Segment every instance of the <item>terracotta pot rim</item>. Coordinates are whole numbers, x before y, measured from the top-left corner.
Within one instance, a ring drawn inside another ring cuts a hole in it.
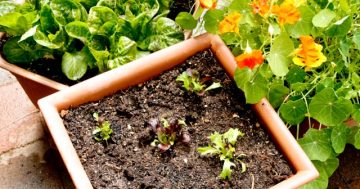
[[[194,38],[190,39],[137,60],[118,68],[99,75],[80,83],[39,100],[38,104],[46,122],[48,128],[72,178],[77,188],[93,188],[87,176],[76,152],[71,142],[58,111],[88,102],[97,100],[121,90],[145,81],[170,69],[183,62],[189,57],[199,52],[210,48],[224,68],[229,76],[233,77],[236,64],[234,57],[230,51],[219,37],[211,34],[204,34]],[[272,187],[284,189],[296,188],[305,184],[318,177],[319,174],[316,169],[270,104],[266,99],[262,99],[259,103],[253,105],[253,107],[277,145],[295,171],[294,175]]]

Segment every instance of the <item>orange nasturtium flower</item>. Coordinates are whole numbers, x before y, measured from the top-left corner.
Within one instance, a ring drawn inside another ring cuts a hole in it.
[[[270,9],[270,4],[269,6],[268,0],[255,0],[249,5],[253,8],[253,12],[256,14],[258,14],[262,16],[263,17],[268,13]]]
[[[263,64],[264,58],[261,50],[253,50],[249,47],[247,47],[244,53],[236,57],[235,59],[239,68],[242,68],[247,67],[251,69],[252,69],[257,65]]]
[[[301,17],[300,12],[293,3],[290,2],[292,1],[286,1],[279,5],[274,5],[272,9],[272,13],[276,15],[278,18],[279,23],[282,27],[285,24],[294,24],[298,21],[299,21]]]
[[[326,61],[327,59],[321,51],[322,51],[323,47],[319,44],[315,43],[314,39],[310,36],[301,36],[300,39],[301,43],[299,46],[292,54],[296,56],[293,58],[293,62],[297,65],[304,67],[306,71],[310,71],[311,68],[319,67],[322,63]]]
[[[237,12],[233,12],[225,17],[219,24],[219,33],[222,34],[226,33],[231,32],[239,33],[239,27],[238,25],[241,19],[241,14]]]
[[[205,9],[215,9],[217,4],[217,0],[200,0],[200,6]]]

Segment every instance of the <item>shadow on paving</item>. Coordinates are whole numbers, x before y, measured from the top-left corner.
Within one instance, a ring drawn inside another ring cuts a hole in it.
[[[63,165],[59,155],[56,150],[48,148],[48,144],[41,140],[40,140],[26,146],[0,155],[0,177],[1,183],[0,188],[13,189],[50,189],[70,189],[74,188],[67,172]],[[23,151],[32,151],[31,154],[24,154]],[[47,151],[40,152],[45,149]]]

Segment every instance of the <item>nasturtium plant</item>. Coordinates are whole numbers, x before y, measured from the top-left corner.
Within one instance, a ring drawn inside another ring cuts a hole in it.
[[[191,23],[180,22],[183,29],[195,28],[194,32],[198,34],[204,31],[219,35],[234,54],[237,65],[234,76],[237,85],[244,93],[247,103],[255,104],[266,97],[274,107],[288,127],[297,126],[297,136],[301,137],[299,131],[305,121],[312,128],[326,126],[326,130],[315,131],[311,129],[298,141],[310,157],[315,161],[326,162],[335,158],[344,151],[344,144],[353,144],[356,148],[360,148],[360,133],[357,128],[348,130],[345,126],[348,122],[360,127],[360,79],[359,75],[360,71],[360,19],[358,12],[360,5],[357,1],[349,0],[334,1],[328,0],[302,1],[286,0],[278,1],[256,0],[230,0],[217,7],[208,6],[202,10],[203,19],[194,14],[193,18],[199,22],[196,27]],[[321,178],[303,188],[321,189],[326,188],[332,171],[323,176],[322,166],[318,165]],[[178,19],[192,20],[189,15],[181,14]]]
[[[213,82],[210,86],[206,87],[206,86],[201,80],[199,72],[196,70],[191,69],[187,69],[187,70],[177,77],[176,81],[181,82],[182,82],[183,86],[187,91],[192,92],[193,92],[199,95],[202,95],[207,91],[222,87],[221,86],[221,84],[217,82]]]
[[[219,156],[220,160],[224,162],[222,170],[220,174],[220,179],[231,179],[232,167],[236,167],[236,163],[240,163],[242,169],[242,173],[246,171],[246,164],[240,159],[246,155],[237,151],[236,143],[239,138],[245,135],[237,129],[230,128],[228,131],[222,134],[215,132],[208,137],[211,143],[205,147],[199,147],[197,150],[201,156],[209,155],[210,156]]]
[[[184,40],[183,30],[175,21],[167,18],[172,0],[74,0],[43,0],[41,1],[29,1],[21,5],[11,2],[0,1],[0,32],[6,32],[10,37],[7,47],[15,47],[15,51],[4,51],[5,58],[11,63],[24,64],[35,61],[42,58],[51,59],[62,57],[62,70],[69,80],[80,80],[89,69],[101,72],[116,68],[143,56],[170,46]],[[25,48],[21,43],[35,44],[36,48]],[[18,45],[11,39],[16,37]]]
[[[167,151],[168,150],[177,142],[189,143],[190,141],[190,136],[187,131],[187,125],[185,121],[183,120],[176,119],[172,118],[168,120],[164,118],[160,119],[154,118],[148,121],[148,126],[153,130],[151,131],[155,134],[155,138],[154,140],[151,144],[152,146],[156,146],[163,152]]]

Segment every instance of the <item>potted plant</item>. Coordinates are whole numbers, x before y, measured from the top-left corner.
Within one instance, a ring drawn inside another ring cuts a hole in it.
[[[190,29],[203,26],[204,30],[211,33],[219,34],[236,57],[239,68],[236,72],[235,77],[238,85],[244,92],[248,103],[258,103],[261,98],[267,97],[287,125],[295,127],[295,135],[303,149],[314,162],[321,175],[316,181],[307,186],[311,188],[326,188],[329,178],[339,165],[337,156],[343,152],[346,144],[350,143],[360,150],[360,134],[359,130],[360,118],[359,100],[360,96],[359,73],[360,67],[358,54],[360,49],[359,17],[358,16],[359,4],[354,1],[295,1],[291,0],[279,1],[255,0],[248,0],[244,1],[224,1],[221,9],[210,8],[199,21],[198,26],[191,26],[183,22],[182,26]],[[197,21],[197,18],[187,14],[181,14],[188,19]],[[302,131],[307,131],[303,138],[301,135]],[[354,127],[347,128],[348,124]]]
[[[191,3],[181,2],[189,7],[183,8],[179,2],[175,5],[179,7],[171,6],[173,0],[159,1],[102,1],[51,0],[53,1],[26,1],[19,5],[14,1],[2,1],[0,5],[4,9],[0,13],[0,31],[6,33],[1,47],[2,55],[0,62],[1,67],[10,71],[15,75],[34,104],[40,98],[102,72],[112,69],[153,52],[184,40],[184,34],[174,21],[165,16],[172,10],[170,17],[182,10],[190,11]],[[29,73],[28,69],[36,73]],[[187,31],[186,36],[190,36]]]
[[[230,79],[220,84],[225,88],[219,88],[217,77],[224,77],[226,74],[208,75],[194,72],[193,68],[196,67],[200,70],[208,64],[198,66],[198,62],[191,59],[185,64],[180,64],[191,57],[197,57],[211,63],[218,61],[232,79],[237,66],[233,55],[218,36],[207,34],[185,41],[113,70],[100,75],[44,98],[39,101],[39,106],[47,124],[48,129],[63,159],[76,187],[81,188],[93,188],[87,174],[91,174],[92,182],[94,177],[99,179],[99,170],[86,173],[82,163],[92,162],[93,152],[81,154],[88,149],[80,142],[84,139],[101,149],[93,151],[103,157],[102,163],[97,163],[92,165],[104,165],[113,170],[120,171],[116,174],[105,174],[100,177],[110,182],[114,181],[111,175],[119,175],[128,181],[124,182],[116,182],[118,187],[126,187],[127,182],[131,183],[138,176],[134,176],[135,172],[146,174],[140,178],[145,181],[148,175],[142,169],[124,170],[120,167],[128,160],[133,160],[118,153],[123,152],[127,153],[136,159],[146,158],[146,153],[153,154],[152,161],[143,162],[148,165],[147,170],[158,170],[158,182],[165,187],[167,182],[161,182],[162,175],[170,174],[176,171],[176,167],[169,168],[165,162],[156,169],[152,167],[157,161],[176,161],[174,157],[181,157],[182,149],[193,149],[189,154],[194,154],[199,158],[193,159],[180,159],[182,166],[191,165],[196,160],[215,163],[215,176],[206,182],[211,184],[211,180],[225,187],[228,181],[219,181],[217,177],[221,169],[222,162],[226,162],[223,167],[229,174],[221,173],[220,177],[229,178],[225,175],[239,174],[239,168],[251,163],[243,159],[240,151],[241,147],[237,145],[241,138],[257,138],[250,136],[251,128],[255,129],[254,135],[259,134],[261,129],[258,124],[243,126],[236,124],[231,126],[239,115],[235,112],[224,117],[225,125],[219,124],[223,119],[205,120],[207,113],[200,116],[194,112],[201,111],[205,106],[195,108],[190,111],[190,107],[198,103],[187,103],[192,100],[199,102],[204,101],[207,97],[211,99],[207,105],[211,109],[225,105],[224,112],[233,111],[227,104],[232,103],[228,96],[221,102],[211,100],[212,96],[217,96],[217,91],[228,91],[228,86],[233,86]],[[293,175],[279,183],[275,184],[272,188],[297,188],[314,179],[319,175],[317,171],[267,100],[263,99],[252,107],[278,147],[293,169]],[[180,99],[181,104],[187,105],[189,109],[182,107],[172,110],[172,105],[158,100],[158,93],[162,95],[162,89],[167,99],[177,98],[177,95],[185,97]],[[187,70],[183,67],[164,73],[162,83],[144,82],[178,65],[189,65],[193,70]],[[119,96],[115,96],[119,101],[108,100],[104,97],[108,96],[119,90],[123,90]],[[210,152],[201,147],[217,149],[225,149],[228,153],[222,156],[220,152]],[[79,107],[83,109],[92,108],[85,116],[70,107]],[[110,121],[119,118],[133,118],[135,122]],[[138,94],[145,94],[144,99],[121,95],[132,95],[134,91]],[[234,161],[230,157],[240,158],[235,170],[233,165],[227,161]],[[207,135],[199,137],[196,130],[206,129]],[[161,108],[151,113],[146,110],[151,106],[155,106]],[[197,153],[219,155],[219,157],[202,157]],[[209,66],[211,73],[215,73],[221,67]],[[132,149],[110,151],[105,149],[123,148],[128,147]],[[76,133],[77,128],[88,129],[81,134]],[[215,141],[222,141],[224,147],[218,148]],[[207,49],[212,49],[206,54],[196,54]],[[113,158],[120,158],[119,164],[112,161]],[[216,59],[206,58],[212,54],[216,55]],[[93,127],[82,126],[81,123],[86,124],[91,123]],[[144,121],[137,119],[136,115],[143,116]],[[170,72],[175,73],[176,77],[168,77]],[[129,167],[138,167],[139,164],[133,163]],[[151,147],[150,143],[158,146],[159,150],[155,147]],[[107,187],[100,182],[95,185]],[[194,148],[191,147],[193,143],[199,144]],[[255,182],[250,179],[248,186]],[[97,107],[105,105],[105,110]],[[176,117],[172,122],[168,117]],[[135,109],[132,113],[126,108]],[[204,171],[214,172],[211,168]],[[186,91],[182,88],[188,88],[191,92]],[[235,92],[234,97],[240,98]],[[249,171],[254,167],[248,166]],[[196,127],[196,123],[203,124]],[[145,153],[144,148],[150,150]],[[164,120],[153,119],[158,117]],[[166,95],[177,93],[173,96]],[[208,162],[203,165],[208,167]],[[215,102],[219,104],[211,106]],[[243,137],[241,133],[247,133]],[[250,155],[251,149],[246,156]],[[175,115],[186,115],[179,117]]]

